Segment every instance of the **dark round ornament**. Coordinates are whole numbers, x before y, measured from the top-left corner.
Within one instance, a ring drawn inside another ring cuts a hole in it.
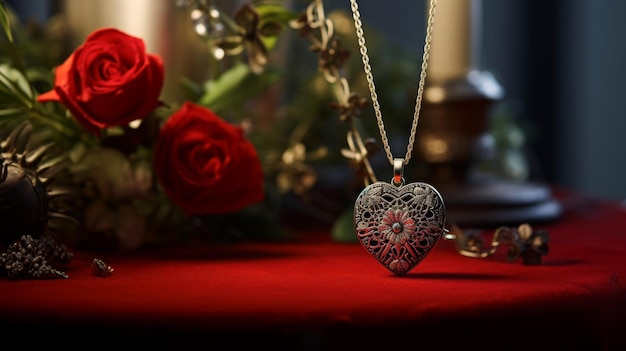
[[[16,241],[23,235],[30,235],[34,238],[40,237],[45,230],[48,220],[48,199],[44,185],[38,178],[35,172],[10,161],[0,158],[0,241],[5,244],[10,244]]]

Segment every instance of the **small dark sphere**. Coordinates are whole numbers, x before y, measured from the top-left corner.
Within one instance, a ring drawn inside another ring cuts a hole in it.
[[[7,245],[16,241],[23,235],[30,235],[34,238],[40,237],[46,228],[48,220],[48,199],[44,185],[38,179],[35,172],[24,168],[19,165],[0,158],[0,242]]]

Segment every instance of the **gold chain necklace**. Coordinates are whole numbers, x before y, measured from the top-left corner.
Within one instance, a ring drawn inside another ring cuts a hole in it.
[[[409,271],[422,261],[447,231],[445,227],[445,207],[443,199],[437,190],[429,184],[420,182],[405,184],[403,169],[411,157],[417,129],[428,62],[436,4],[436,0],[430,0],[424,52],[413,120],[405,158],[394,158],[391,152],[378,100],[364,36],[357,0],[350,0],[360,51],[380,134],[387,157],[393,167],[394,173],[391,183],[376,182],[365,187],[356,199],[354,211],[354,221],[357,237],[366,250],[381,264],[396,275],[401,275]]]
[[[364,69],[377,122],[385,152],[390,163],[394,166],[394,158],[391,151],[386,133],[381,111],[377,95],[366,44],[360,12],[356,0],[350,0],[358,41]],[[407,164],[411,157],[420,113],[430,50],[432,38],[432,31],[434,20],[435,9],[437,1],[431,0],[429,8],[428,21],[426,31],[426,36],[423,56],[414,114],[406,153],[403,161],[403,165]]]

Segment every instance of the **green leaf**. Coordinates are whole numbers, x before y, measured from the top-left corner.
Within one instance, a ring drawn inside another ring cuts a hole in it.
[[[23,108],[0,108],[0,117],[7,116],[12,116],[19,115],[25,112]]]
[[[188,99],[194,101],[198,101],[202,95],[204,91],[202,86],[196,82],[186,77],[182,77],[179,79],[183,95]]]
[[[263,43],[264,46],[269,50],[270,50],[275,47],[278,42],[279,37],[277,36],[262,36],[260,38]]]
[[[2,1],[0,1],[0,24],[2,27],[9,41],[12,43],[14,42],[11,30],[11,27],[8,13]]]
[[[31,101],[33,98],[29,82],[22,72],[6,64],[0,64],[0,93],[3,93],[18,101],[26,106],[31,106]]]
[[[354,226],[353,208],[349,207],[337,218],[331,229],[331,235],[333,239],[339,242],[343,242],[350,243],[358,242],[358,238],[356,236]]]
[[[53,71],[47,68],[41,67],[33,67],[31,68],[27,68],[25,73],[28,80],[31,84],[40,82],[45,83],[52,88],[54,79]]]
[[[283,6],[274,4],[263,4],[259,5],[255,5],[255,9],[259,13],[260,21],[259,25],[261,37],[261,39],[268,50],[274,48],[280,36],[288,25],[291,20],[297,17],[297,13],[289,10]]]
[[[266,90],[280,78],[280,73],[275,69],[268,67],[260,74],[255,74],[247,65],[240,63],[225,72],[216,80],[207,82],[205,86],[205,92],[198,101],[199,104],[210,108],[217,113],[231,107],[241,106],[246,100],[257,95]]]
[[[277,22],[282,24],[287,25],[289,21],[297,17],[297,13],[288,9],[284,6],[276,4],[260,4],[254,6],[259,15],[261,24],[268,21]]]

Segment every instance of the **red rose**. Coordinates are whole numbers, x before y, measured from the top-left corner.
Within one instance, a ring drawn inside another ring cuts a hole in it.
[[[54,89],[39,96],[38,102],[57,101],[63,104],[86,129],[95,134],[105,127],[125,125],[134,120],[142,119],[161,104],[159,98],[164,81],[164,73],[163,62],[159,56],[147,54],[142,40],[111,28],[104,28],[92,32],[81,46],[76,49],[64,63],[55,69]]]
[[[161,129],[154,152],[154,168],[161,185],[171,201],[180,206],[185,213],[192,215],[231,213],[258,202],[264,198],[264,178],[261,164],[255,149],[251,142],[245,139],[242,128],[231,124],[221,119],[209,109],[187,101],[180,109],[170,116]]]

